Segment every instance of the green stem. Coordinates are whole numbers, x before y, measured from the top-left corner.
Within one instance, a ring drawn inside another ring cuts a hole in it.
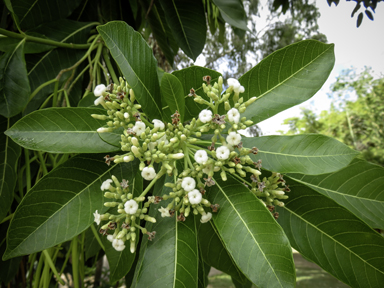
[[[34,90],[32,94],[30,96],[29,101],[31,101],[38,92],[43,88],[57,81],[57,79],[55,78],[42,84]]]
[[[55,84],[53,96],[52,107],[56,107],[57,103],[57,101],[58,95],[57,97],[58,91],[59,82],[58,80]]]
[[[156,182],[159,179],[166,173],[166,170],[162,169],[161,169],[154,179],[153,179],[143,192],[141,194],[139,197],[142,197],[146,195],[151,188]]]
[[[103,49],[103,52],[102,52],[104,60],[107,66],[109,73],[111,76],[114,83],[119,83],[119,81],[115,73],[111,62],[109,58],[109,56],[107,52],[107,49]]]
[[[25,148],[24,149],[25,160],[26,172],[26,183],[27,193],[31,188],[31,172],[30,167],[29,150]]]
[[[67,107],[71,107],[70,104],[67,92],[65,91],[67,90],[62,91],[64,92],[64,94],[66,101],[66,105]]]
[[[48,173],[48,172],[47,168],[45,164],[45,160],[43,156],[41,151],[36,152],[38,153],[38,157],[40,162],[40,166],[41,166],[43,171],[43,175],[49,174]]]
[[[64,43],[42,38],[32,36],[25,34],[21,34],[13,32],[3,29],[0,28],[0,34],[7,36],[11,38],[24,39],[27,41],[39,43],[63,48],[80,49],[87,49],[92,45],[90,44],[82,44]],[[90,23],[94,25],[100,24],[98,23]]]
[[[59,282],[61,283],[59,284],[65,285],[64,281],[63,281],[58,273],[54,264],[47,250],[43,250],[43,253],[45,257],[45,260],[48,264],[54,274]]]
[[[14,213],[11,214],[4,218],[3,219],[0,223],[0,224],[12,219],[14,215]]]
[[[40,107],[39,109],[43,109],[48,103],[51,98],[55,95],[55,93],[51,93],[53,94],[49,95]],[[55,92],[60,92],[64,90],[59,90]]]
[[[99,234],[93,224],[90,225],[92,226],[90,226],[93,233],[97,241],[101,247],[104,252],[105,250],[105,248],[99,236]]]
[[[78,241],[77,237],[79,236],[75,236],[72,241],[72,268],[73,280],[74,288],[80,288],[79,283],[79,277],[78,262],[79,258],[78,253]]]
[[[33,288],[38,288],[39,286],[41,272],[44,261],[44,255],[42,254],[40,254],[40,258],[38,264],[35,275],[35,280],[33,286]]]
[[[94,59],[95,61],[93,69],[94,69],[93,72],[93,78],[94,82],[97,76],[97,71],[99,71],[97,63],[99,62],[100,57],[103,47],[102,45],[99,45],[97,49],[97,51]]]

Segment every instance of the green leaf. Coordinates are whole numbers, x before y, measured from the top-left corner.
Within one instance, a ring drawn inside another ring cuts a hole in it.
[[[194,87],[196,94],[200,96],[209,101],[208,96],[204,92],[202,87],[203,81],[204,76],[208,75],[212,77],[211,83],[217,82],[218,78],[222,75],[218,72],[207,68],[197,66],[194,66],[186,68],[173,72],[172,75],[176,76],[181,82],[184,89],[185,107],[185,114],[184,121],[190,120],[198,115],[202,110],[206,108],[205,105],[198,104],[192,99],[194,98],[187,95],[190,94],[190,89]]]
[[[86,230],[85,235],[84,249],[85,251],[85,260],[87,260],[92,257],[97,255],[97,254],[101,249],[101,247],[99,243],[93,233],[91,227],[90,227]],[[94,223],[90,224],[93,225],[97,232],[97,225]],[[101,239],[101,234],[100,237]]]
[[[161,82],[161,91],[162,97],[166,102],[172,114],[177,110],[179,112],[181,121],[182,123],[185,115],[184,110],[185,112],[185,100],[184,95],[183,86],[177,77],[173,75],[168,73],[164,73]]]
[[[290,243],[289,242],[280,226],[277,224],[272,215],[265,207],[258,198],[243,185],[230,176],[226,182],[216,179],[216,185],[212,186],[207,193],[209,202],[220,205],[219,212],[213,214],[212,218],[217,229],[227,249],[232,256],[237,265],[247,277],[250,280],[258,287],[295,287],[295,270]]]
[[[150,210],[150,215],[156,218],[157,222],[153,224],[147,222],[146,229],[149,231],[156,231],[156,236],[152,241],[148,241],[148,237],[144,236],[142,242],[140,252],[140,257],[136,268],[134,281],[132,287],[162,287],[198,287],[198,255],[197,228],[193,215],[187,217],[185,222],[177,221],[178,211],[172,218],[162,218],[158,209],[161,207],[166,207],[171,200],[166,201],[162,201],[157,205],[151,205]],[[159,195],[168,194],[172,188],[164,187],[164,177],[157,181],[154,191],[154,195]],[[166,182],[173,181],[173,177],[166,176]]]
[[[217,229],[212,221],[198,225],[198,235],[199,245],[201,252],[201,256],[208,265],[213,267],[237,279],[241,282],[245,282],[246,278],[239,269],[236,265],[232,257],[226,249],[223,241],[218,234]]]
[[[12,118],[8,119],[4,117],[0,116],[0,159],[3,159],[0,164],[0,223],[8,212],[11,206],[13,200],[14,188],[16,183],[17,177],[17,165],[21,152],[21,147],[15,143],[8,137],[3,133],[6,130],[14,123],[16,119]]]
[[[213,0],[214,4],[219,8],[221,15],[225,21],[226,22],[232,26],[243,30],[247,30],[247,19],[242,2],[238,0]]]
[[[272,171],[283,173],[303,173],[311,175],[317,174],[328,173],[339,170],[349,164],[358,153],[342,143],[332,138],[318,134],[305,134],[307,135],[277,136],[266,136],[250,138],[243,138],[243,146],[249,148],[258,147],[259,153],[250,157],[255,160],[261,159],[263,168]]]
[[[13,10],[19,19],[19,23],[22,29],[29,29],[35,27],[44,22],[49,22],[68,17],[76,7],[80,4],[81,0],[54,1],[32,0],[12,0]]]
[[[25,196],[17,208],[8,230],[7,241],[7,249],[2,259],[6,260],[21,255],[31,254],[43,250],[70,239],[87,229],[94,220],[93,214],[97,209],[101,215],[108,209],[103,206],[104,200],[103,193],[100,189],[101,184],[113,174],[119,179],[126,179],[131,182],[138,168],[138,162],[122,163],[118,165],[109,166],[104,163],[102,154],[96,154],[90,155],[82,154],[72,158],[52,171],[39,181]]]
[[[199,252],[199,259],[198,278],[198,288],[205,288],[207,287],[209,282],[208,277],[211,268],[207,263],[203,261],[203,259],[200,247],[200,245],[198,250]]]
[[[162,6],[169,26],[177,43],[187,56],[192,58],[194,62],[202,51],[204,47],[206,39],[206,34],[207,28],[204,7],[202,1],[186,0],[182,1],[168,0],[160,0],[161,6]]]
[[[44,83],[53,79],[59,74],[61,70],[72,67],[86,52],[86,50],[72,49],[57,48],[47,52],[43,55],[39,54],[31,54],[26,56],[28,71],[28,76],[31,86],[31,91],[33,91]],[[95,23],[85,23],[63,19],[61,20],[45,24],[36,29],[37,32],[41,29],[46,32],[49,37],[57,41],[65,43],[85,43],[89,36],[89,32],[92,27],[95,26]],[[39,108],[48,95],[54,91],[55,82],[46,86],[39,91],[28,104],[23,114],[27,114]],[[73,71],[72,70],[63,73],[60,79],[60,85],[69,78]]]
[[[83,98],[79,101],[78,106],[79,107],[97,107],[94,104],[94,102],[96,99],[92,91],[91,93],[87,94],[86,97]]]
[[[0,59],[0,115],[7,117],[11,117],[20,113],[28,103],[30,92],[30,88],[27,73],[23,50],[25,41],[21,41],[12,49],[4,54]]]
[[[245,283],[240,282],[235,278],[232,277],[232,281],[235,286],[235,288],[251,288],[252,286],[252,282],[250,282],[247,278]]]
[[[256,66],[242,76],[239,80],[241,84],[245,87],[245,92],[241,94],[245,101],[253,97],[259,98],[254,103],[247,107],[247,110],[240,116],[249,118],[256,123],[260,122],[280,112],[305,101],[312,97],[322,86],[328,77],[334,65],[334,44],[326,44],[313,40],[306,40],[288,46],[273,53],[264,59]]]
[[[346,208],[374,228],[384,229],[384,168],[365,161],[356,159],[348,166],[336,172],[332,173],[313,176],[298,174],[288,174],[288,176],[300,183],[301,183],[332,199]]]
[[[28,41],[28,42],[25,43],[24,48],[24,54],[29,54],[40,53],[45,52],[54,48],[56,48],[54,46],[43,44]],[[18,38],[4,37],[0,37],[0,51],[5,52],[6,52],[12,49],[16,45],[20,42],[20,39]],[[43,34],[27,31],[24,33],[30,36],[38,37],[44,39],[50,39]]]
[[[305,258],[309,259],[340,280],[352,287],[380,287],[384,280],[384,238],[349,211],[332,200],[306,186],[291,180],[287,177],[287,183],[292,188],[284,208],[278,208],[279,216],[278,221],[286,233],[293,248],[299,251]]]
[[[119,151],[120,149],[105,142],[100,137],[96,130],[105,125],[105,121],[92,118],[90,114],[98,114],[107,115],[106,110],[95,108],[51,108],[36,111],[26,116],[21,119],[4,133],[10,137],[19,145],[32,150],[39,150],[54,153],[97,153]]]
[[[141,105],[144,112],[152,119],[162,119],[161,107],[158,106],[161,102],[160,89],[157,74],[157,64],[151,49],[139,33],[134,30],[124,22],[116,22],[108,23],[97,28],[115,61],[119,66],[125,78],[134,91],[137,100]]]

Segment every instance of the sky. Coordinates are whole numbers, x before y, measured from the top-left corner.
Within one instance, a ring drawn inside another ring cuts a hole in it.
[[[377,76],[384,73],[384,42],[383,33],[380,28],[384,26],[384,3],[379,3],[374,16],[374,21],[370,20],[365,16],[360,27],[356,27],[357,14],[351,19],[351,13],[355,6],[355,2],[342,0],[336,8],[334,4],[330,8],[325,0],[317,0],[316,4],[322,16],[318,19],[319,31],[327,36],[328,43],[335,43],[335,65],[328,79],[320,90],[309,100],[282,112],[264,121],[259,123],[263,135],[279,135],[278,130],[288,131],[287,125],[281,125],[285,119],[296,116],[300,116],[301,107],[307,108],[318,113],[323,110],[328,110],[331,104],[331,102],[327,95],[330,91],[329,86],[335,82],[337,77],[343,69],[354,67],[359,71],[366,67],[371,67]],[[364,11],[362,7],[359,11]]]

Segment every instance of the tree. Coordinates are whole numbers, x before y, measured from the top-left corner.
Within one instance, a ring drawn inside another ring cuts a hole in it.
[[[2,29],[0,68],[1,160],[0,228],[2,232],[0,278],[3,283],[19,287],[28,282],[35,287],[64,284],[66,275],[70,274],[74,287],[82,287],[88,276],[95,276],[95,284],[100,282],[103,254],[109,261],[109,285],[125,283],[125,287],[206,287],[209,267],[215,267],[229,274],[237,286],[280,287],[295,287],[295,271],[291,246],[333,275],[353,287],[378,287],[384,280],[383,262],[384,238],[372,229],[384,227],[382,188],[383,168],[354,158],[359,153],[332,138],[318,134],[282,136],[243,137],[238,131],[270,117],[313,96],[325,82],[334,64],[333,45],[311,40],[297,42],[272,53],[238,79],[227,79],[225,89],[222,74],[211,69],[195,66],[168,73],[161,70],[153,54],[159,47],[170,62],[179,46],[193,59],[202,51],[206,32],[206,2],[165,0],[157,1],[100,1],[95,4],[88,1],[5,1],[9,13]],[[241,30],[244,11],[239,1],[215,1],[215,15]],[[150,47],[146,41],[152,36],[158,43]]]

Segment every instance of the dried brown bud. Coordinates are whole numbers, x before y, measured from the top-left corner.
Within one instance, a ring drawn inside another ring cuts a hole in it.
[[[273,217],[277,220],[279,216],[279,214],[280,213],[276,212],[274,214],[273,212]]]
[[[213,123],[221,125],[221,124],[225,124],[226,123],[224,119],[225,117],[225,115],[221,115],[221,117],[219,114],[215,114],[212,120]]]
[[[258,153],[258,148],[254,147],[253,147],[250,152],[255,155]]]
[[[110,166],[112,160],[113,162],[114,158],[115,157],[109,157],[111,156],[107,155],[103,158],[105,159],[105,163],[109,166]]]
[[[129,187],[128,182],[130,181],[128,181],[124,179],[123,179],[121,183],[120,182],[120,186],[124,189]]]
[[[191,87],[190,92],[188,95],[189,97],[193,97],[191,96],[196,97],[196,94],[194,88],[192,88]]]
[[[215,185],[215,181],[210,177],[206,178],[203,179],[207,182],[205,182],[205,186],[211,187],[211,186]]]
[[[117,223],[115,222],[111,222],[108,224],[108,228],[112,230],[115,230],[117,226]]]
[[[183,213],[180,213],[177,218],[177,221],[181,221],[184,222],[186,218],[185,217]]]
[[[157,231],[152,231],[154,232],[146,232],[146,233],[148,236],[148,240],[151,241],[155,238],[156,232]]]
[[[207,85],[210,85],[211,77],[212,76],[207,75],[203,77],[203,81],[207,82]]]
[[[221,206],[218,204],[214,204],[210,206],[212,210],[212,212],[217,212],[219,207]]]
[[[130,229],[130,225],[124,222],[121,226],[121,228],[126,229]]]
[[[103,229],[101,229],[100,228],[99,233],[103,235],[103,236],[108,235],[107,230]]]

